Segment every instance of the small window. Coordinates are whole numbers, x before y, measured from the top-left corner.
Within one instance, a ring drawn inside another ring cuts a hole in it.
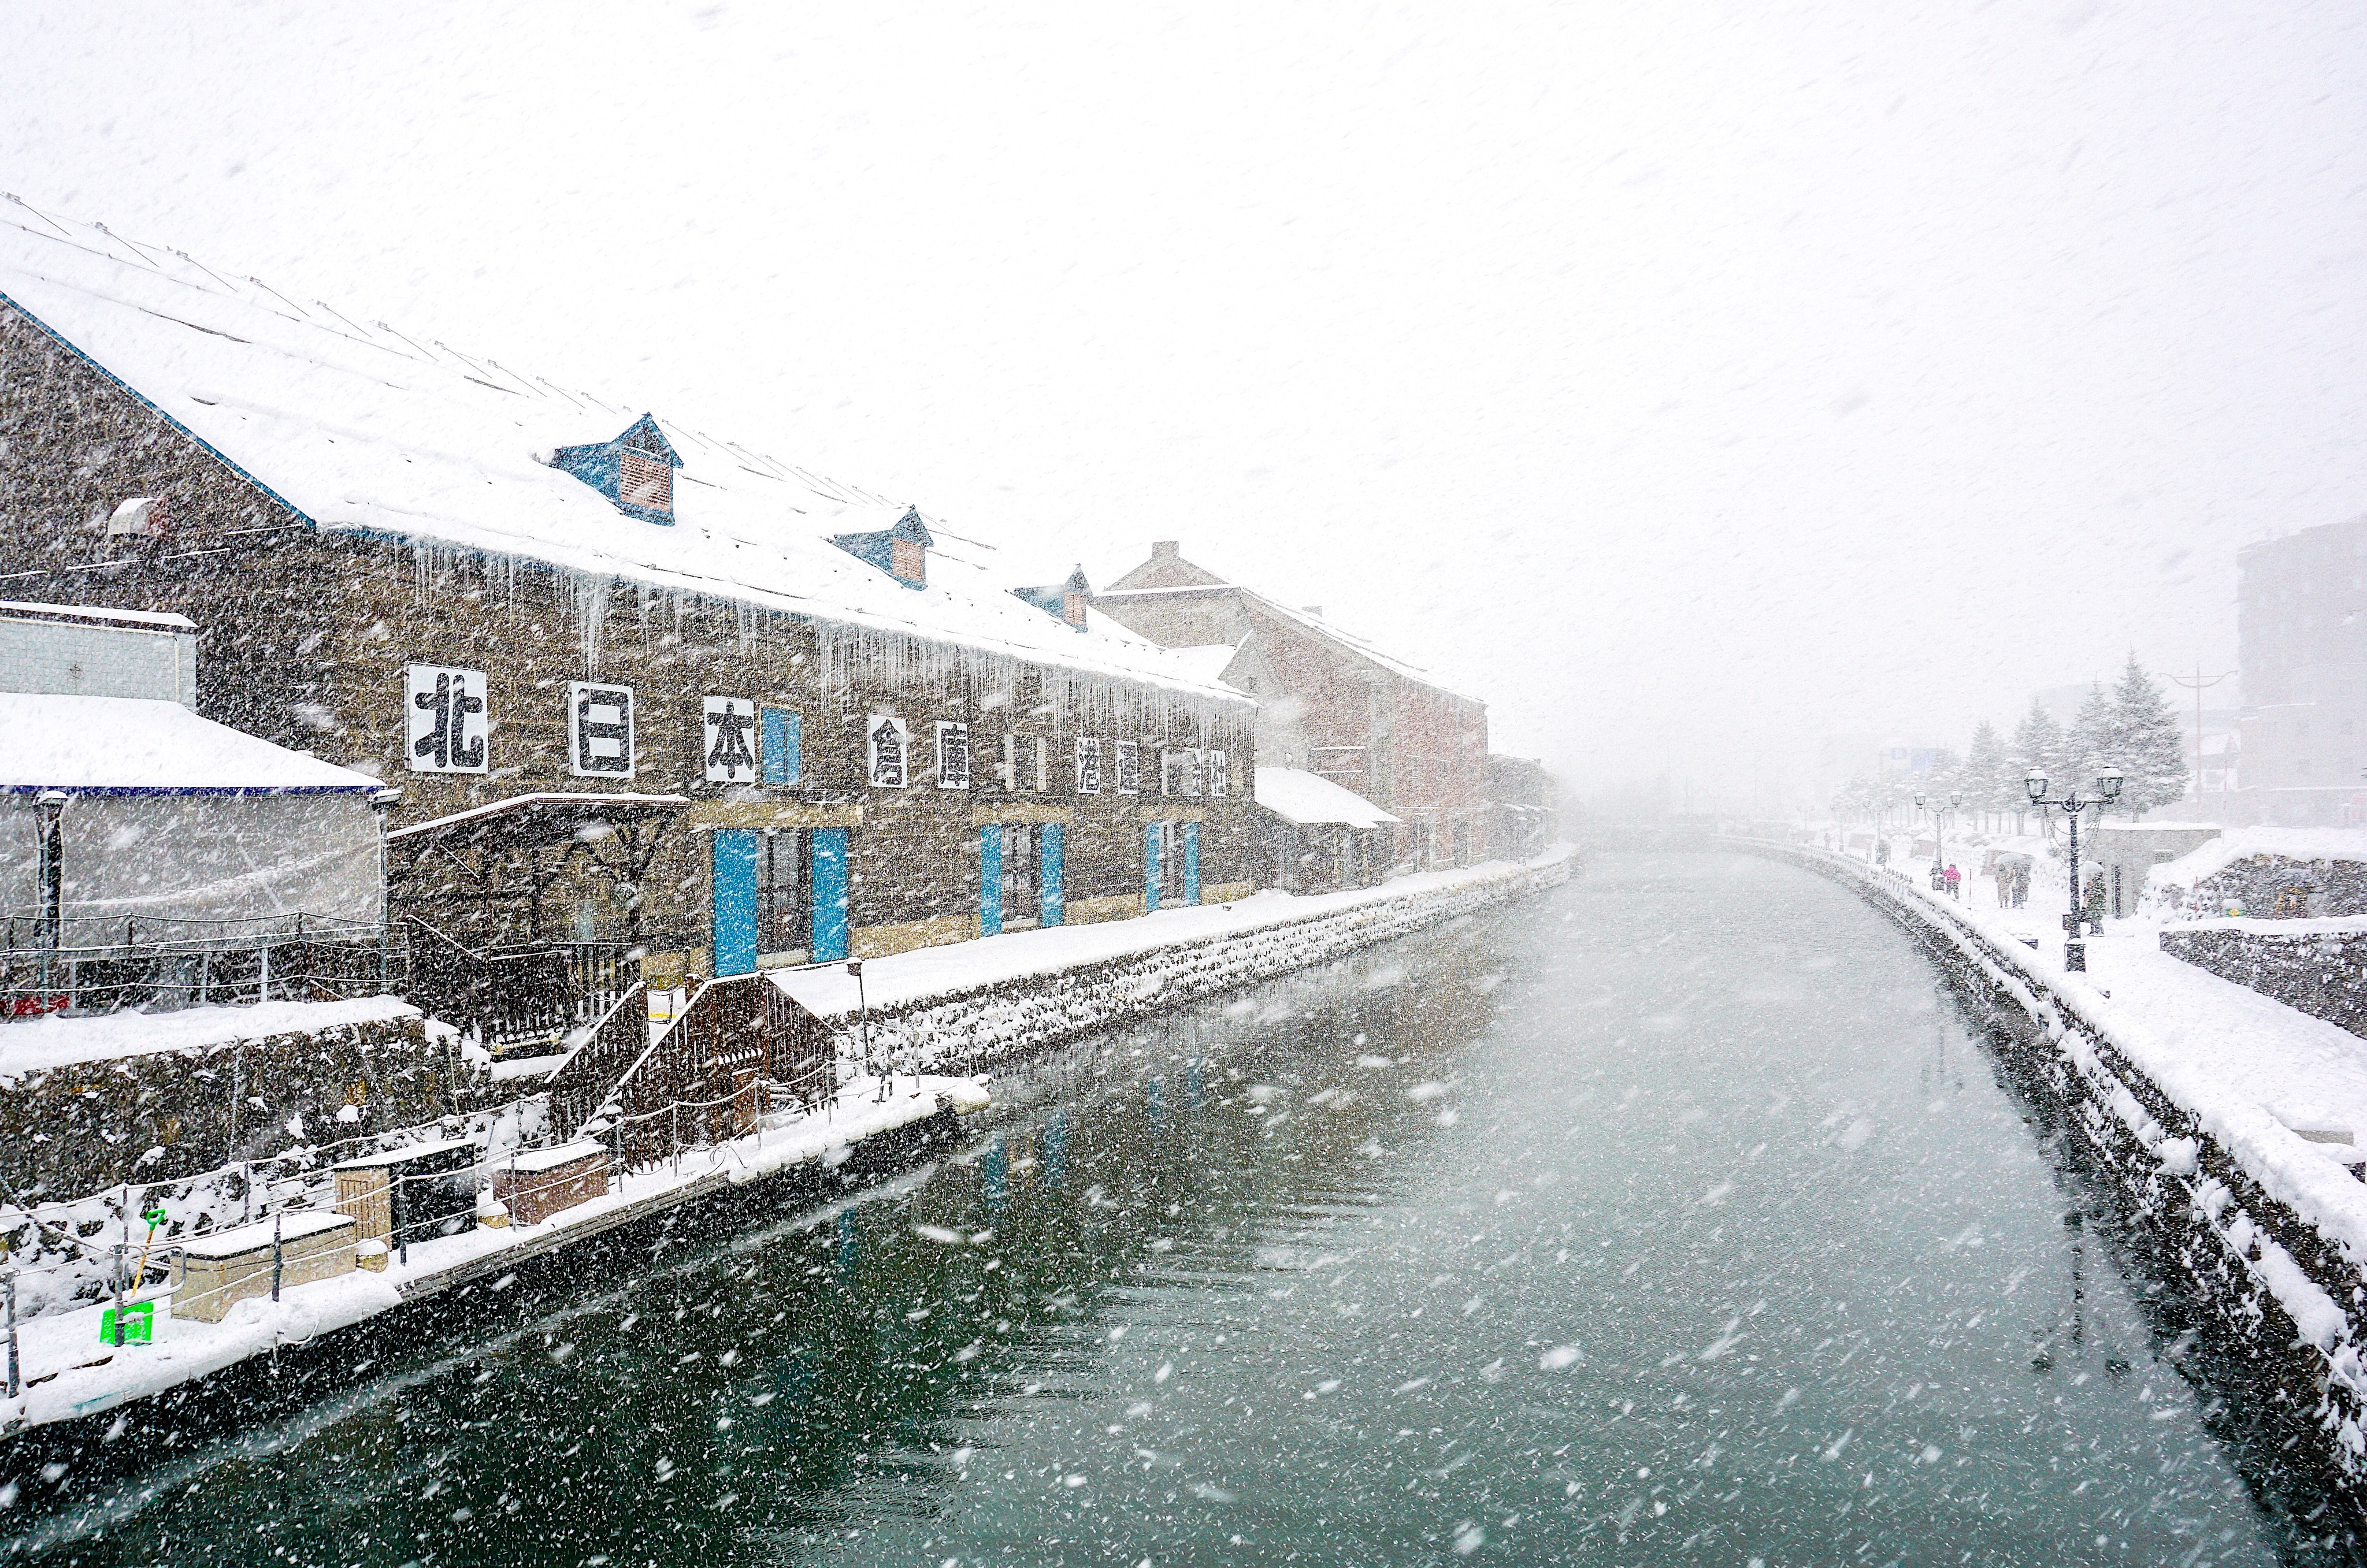
[[[1093,795],[1101,792],[1103,784],[1101,742],[1098,737],[1078,737],[1075,742],[1075,788],[1078,795]]]
[[[1229,792],[1229,753],[1224,750],[1211,750],[1206,753],[1206,762],[1205,772],[1207,794],[1212,796],[1227,796]]]
[[[1171,796],[1197,797],[1202,792],[1197,752],[1190,750],[1176,750],[1161,752],[1161,794]]]
[[[618,451],[619,500],[625,504],[668,513],[673,510],[671,466],[663,459],[626,446]]]
[[[1136,742],[1119,741],[1114,745],[1114,769],[1116,792],[1120,794],[1135,794],[1139,792],[1140,781],[1139,747]]]
[[[761,748],[763,782],[768,784],[793,784],[801,782],[801,720],[798,712],[777,707],[763,708]]]
[[[1033,777],[1028,787],[1038,793],[1048,791],[1050,787],[1049,739],[1046,737],[1035,737],[1033,740],[1034,756]]]
[[[909,584],[918,586],[925,583],[926,572],[925,547],[918,540],[898,537],[891,540],[890,573]]]

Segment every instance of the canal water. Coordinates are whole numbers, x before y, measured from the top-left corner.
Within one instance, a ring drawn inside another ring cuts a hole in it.
[[[1136,1563],[2204,1564],[2334,1559],[2271,1488],[2248,1488],[2209,1393],[2180,1365],[2193,1338],[2124,1266],[2063,1145],[2010,1090],[1917,948],[1845,891],[1794,868],[1722,855],[1608,856],[1557,893],[1015,1069],[955,1155],[831,1206],[787,1205],[703,1238],[663,1231],[610,1252],[595,1278],[522,1279],[379,1335],[361,1371],[292,1396],[249,1380],[246,1408],[145,1418],[6,1480],[0,1551],[87,1563]]]

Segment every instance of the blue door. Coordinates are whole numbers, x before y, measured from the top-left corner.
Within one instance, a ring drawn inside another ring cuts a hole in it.
[[[1187,821],[1183,826],[1184,857],[1184,899],[1186,905],[1198,906],[1201,897],[1200,870],[1200,823]]]
[[[811,897],[811,958],[815,963],[845,959],[848,952],[848,878],[846,829],[835,828],[816,829],[812,835],[810,877]]]
[[[719,977],[753,973],[758,952],[758,862],[760,833],[748,829],[717,829],[710,834],[713,974]]]
[[[1063,924],[1063,824],[1048,822],[1039,830],[1039,869],[1041,923],[1044,927],[1056,927]]]
[[[999,934],[1002,930],[1002,828],[999,825],[988,825],[980,829],[980,935],[985,936]]]
[[[1145,858],[1144,890],[1146,912],[1156,911],[1160,907],[1161,824],[1152,823],[1144,825],[1144,852]]]

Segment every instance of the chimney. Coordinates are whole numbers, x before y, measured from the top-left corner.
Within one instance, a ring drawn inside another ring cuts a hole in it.
[[[1152,557],[1154,560],[1177,558],[1179,555],[1179,541],[1172,540],[1153,541],[1152,549]]]
[[[1319,619],[1323,618],[1323,607],[1319,605],[1301,605],[1303,613]]]

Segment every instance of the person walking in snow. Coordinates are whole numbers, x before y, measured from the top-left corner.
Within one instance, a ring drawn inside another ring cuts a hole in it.
[[[1875,864],[1879,867],[1887,865],[1889,858],[1889,848],[1886,839],[1878,836],[1875,840],[1874,852]]]
[[[1949,862],[1943,874],[1946,893],[1953,899],[1958,898],[1960,895],[1961,874],[1956,864]]]

